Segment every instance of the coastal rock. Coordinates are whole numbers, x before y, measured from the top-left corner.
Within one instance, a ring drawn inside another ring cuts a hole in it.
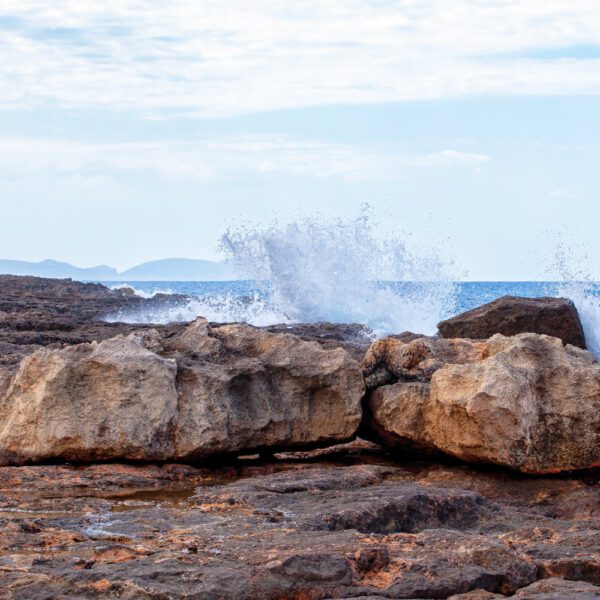
[[[581,600],[597,600],[600,596],[600,589],[598,586],[579,581],[569,581],[557,578],[550,578],[544,580],[538,581],[528,586],[519,589],[512,597],[516,599],[537,600],[564,600],[568,599]],[[458,594],[450,596],[447,600],[501,600],[507,597],[504,595],[496,594],[482,590],[475,590],[464,594]]]
[[[498,299],[439,323],[438,328],[440,335],[445,338],[458,338],[487,339],[498,333],[508,336],[529,332],[548,335],[560,338],[564,344],[570,344],[585,349],[587,344],[577,310],[573,302],[569,299],[545,297],[539,298],[528,298],[505,296]]]
[[[465,598],[538,597],[542,600],[581,593],[598,593],[598,562],[600,554],[596,536],[600,515],[598,502],[593,512],[582,511],[572,495],[583,492],[598,495],[599,487],[596,479],[527,477],[519,474],[407,460],[390,463],[384,453],[350,454],[340,447],[325,454],[265,462],[244,460],[209,468],[189,465],[119,465],[0,467],[0,589],[12,600],[39,598],[202,598],[208,600],[262,598],[266,600],[296,599],[391,598],[439,599],[468,594]],[[574,514],[555,516],[563,507],[574,508]]]
[[[150,299],[136,296],[130,288],[110,289],[100,284],[54,279],[0,275],[0,365],[15,365],[24,357],[43,347],[49,347],[55,349],[77,344],[108,339],[123,334],[152,329],[148,324],[116,322],[132,315],[152,315],[168,309],[174,309],[183,305],[190,300],[187,296],[158,294]],[[183,326],[176,324],[152,327],[168,332]]]
[[[98,343],[77,345],[61,350],[42,349],[23,359],[0,403],[0,463],[5,464],[20,464],[58,458],[73,461],[92,461],[112,459],[118,457],[126,459],[164,460],[173,454],[173,446],[169,435],[177,410],[177,392],[175,385],[177,367],[175,361],[162,358],[144,347],[142,337],[133,335],[128,337],[121,336]]]
[[[55,459],[86,461],[117,459],[146,460],[188,459],[268,449],[304,448],[351,440],[359,424],[364,387],[358,364],[342,349],[324,350],[318,345],[287,334],[272,334],[243,324],[210,328],[204,319],[199,319],[177,334],[165,337],[156,331],[148,331],[58,350],[42,349],[23,359],[19,366],[0,369],[0,461],[4,464],[19,464]]]
[[[446,364],[461,364],[477,361],[483,358],[486,348],[485,342],[476,342],[466,339],[452,339],[448,340],[429,337],[421,337],[405,341],[393,335],[376,341],[369,348],[361,364],[366,385],[368,389],[373,389],[386,384],[401,381],[412,381],[429,382],[434,372]]]
[[[293,335],[271,333],[247,325],[237,324],[208,328],[204,319],[199,319],[179,336],[167,342],[166,348],[175,348],[184,354],[178,358],[179,417],[172,433],[178,457],[195,458],[224,453],[305,447],[350,440],[355,433],[361,420],[361,400],[364,388],[358,364],[341,348],[325,350],[316,343],[303,341]]]
[[[361,361],[375,336],[373,331],[364,325],[354,323],[350,324],[322,322],[312,323],[284,324],[265,326],[265,330],[276,333],[290,333],[297,336],[306,341],[314,341],[320,344],[323,348],[330,349],[340,347],[344,349],[357,361]]]
[[[428,341],[421,339],[404,345],[388,340],[376,342],[365,358],[364,365],[368,384],[371,370],[380,374],[380,381],[390,381],[371,391],[367,400],[366,435],[392,446],[437,450],[470,462],[487,462],[506,466],[526,472],[547,473],[589,468],[600,464],[600,366],[589,352],[570,346],[565,347],[558,338],[535,334],[522,334],[511,337],[496,335],[484,343],[465,340]]]

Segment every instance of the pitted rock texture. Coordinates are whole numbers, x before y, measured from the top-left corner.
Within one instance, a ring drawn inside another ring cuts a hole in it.
[[[276,333],[291,333],[306,341],[316,341],[323,347],[327,349],[342,347],[357,361],[361,361],[375,336],[372,330],[362,324],[346,324],[322,322],[312,323],[284,324],[267,326],[263,329]]]
[[[511,337],[496,335],[487,341],[421,339],[405,344],[397,340],[381,340],[373,344],[363,363],[363,372],[370,391],[365,402],[366,415],[362,434],[392,446],[442,451],[469,462],[488,462],[530,472],[541,473],[590,468],[600,464],[600,366],[589,352],[570,346],[565,347],[558,338],[534,334],[522,334]]]
[[[521,600],[525,599],[530,600],[597,600],[600,596],[600,590],[597,586],[578,581],[570,581],[554,578],[539,581],[518,590],[512,597]],[[481,590],[476,590],[465,594],[459,594],[453,595],[447,600],[500,600],[506,598],[504,595],[492,593]]]
[[[392,461],[373,445],[355,443],[312,453],[277,455],[271,463],[246,459],[208,468],[173,464],[140,466],[111,464],[80,467],[56,466],[1,467],[0,477],[0,597],[15,600],[94,598],[240,600],[279,600],[361,598],[499,598],[514,594],[518,598],[589,598],[598,593],[600,494],[597,474],[588,473],[585,477],[536,477],[426,461]]]
[[[178,306],[189,299],[185,296],[159,294],[149,299],[136,296],[131,289],[111,290],[101,284],[87,283],[66,280],[0,275],[0,364],[16,364],[25,356],[42,347],[60,348],[70,345],[107,339],[120,334],[127,334],[134,331],[149,329],[148,325],[113,322],[105,322],[108,316],[118,319],[119,315]],[[159,328],[169,330],[178,325],[172,325]]]
[[[22,360],[18,367],[0,367],[0,463],[20,464],[57,459],[73,461],[197,459],[222,454],[271,449],[305,448],[352,439],[359,425],[364,387],[358,364],[341,348],[327,350],[288,334],[274,334],[239,324],[210,328],[202,318],[166,339],[155,329],[58,350],[40,349]]]
[[[511,336],[528,332],[548,335],[560,338],[565,345],[570,344],[585,349],[586,345],[585,336],[577,310],[573,302],[565,298],[528,298],[505,296],[494,301],[441,322],[437,325],[440,335],[445,338],[458,338],[487,339],[496,334]]]

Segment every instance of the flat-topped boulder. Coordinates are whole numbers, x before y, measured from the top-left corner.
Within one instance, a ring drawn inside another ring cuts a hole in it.
[[[487,341],[421,339],[405,344],[397,340],[381,340],[373,344],[362,365],[370,391],[366,401],[367,412],[363,434],[393,447],[440,451],[470,462],[487,462],[533,473],[549,473],[600,466],[600,367],[591,353],[569,345],[565,347],[559,338],[535,334],[524,334],[508,337],[497,334]]]
[[[573,302],[569,299],[545,297],[539,298],[529,298],[505,296],[437,324],[440,335],[445,338],[487,339],[498,333],[506,336],[510,336],[528,332],[548,335],[560,338],[564,344],[569,344],[586,349],[585,337],[577,310]]]
[[[24,358],[19,365],[0,368],[0,464],[22,464],[58,459],[71,461],[192,459],[270,449],[305,448],[351,440],[360,422],[364,385],[358,364],[341,348],[326,350],[314,342],[306,342],[293,335],[271,333],[240,324],[212,327],[202,318],[171,336],[151,330],[56,350],[43,348]]]

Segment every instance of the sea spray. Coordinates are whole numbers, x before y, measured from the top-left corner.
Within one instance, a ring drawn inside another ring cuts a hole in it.
[[[600,359],[600,287],[589,274],[590,258],[584,246],[570,238],[567,231],[553,233],[554,252],[548,272],[557,273],[560,279],[556,291],[557,296],[569,298],[573,301],[578,311],[584,332],[587,346],[597,359]]]
[[[566,297],[570,299],[574,302],[580,317],[588,349],[592,352],[597,359],[600,359],[600,291],[597,284],[592,282],[578,281],[566,281],[559,284],[557,295],[562,297]]]
[[[410,330],[430,334],[435,332],[438,321],[453,313],[456,301],[456,286],[449,277],[448,267],[434,250],[410,250],[404,239],[398,236],[381,237],[370,216],[364,214],[356,219],[338,219],[330,222],[316,217],[281,226],[277,224],[262,228],[230,230],[222,237],[221,246],[242,278],[269,281],[268,304],[272,312],[289,322],[354,322],[368,325],[378,335]]]
[[[157,295],[162,294],[168,295],[176,293],[170,288],[163,288],[153,289],[149,291],[137,288],[132,285],[128,283],[120,283],[116,284],[113,284],[109,286],[111,290],[131,290],[131,292],[137,296],[147,299],[153,298]]]
[[[150,323],[185,322],[202,315],[212,322],[246,322],[257,326],[284,323],[328,321],[342,323],[360,323],[368,326],[379,336],[408,330],[428,334],[435,333],[437,322],[455,312],[458,286],[451,281],[449,265],[442,260],[435,250],[410,248],[402,236],[383,236],[369,215],[365,214],[356,219],[327,221],[317,217],[285,225],[230,230],[222,237],[221,247],[242,280],[229,283],[235,290],[201,294],[182,303],[171,303],[135,313],[112,315],[109,320]]]

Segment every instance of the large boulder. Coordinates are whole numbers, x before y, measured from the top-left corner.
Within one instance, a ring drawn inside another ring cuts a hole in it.
[[[494,301],[471,310],[439,323],[438,328],[440,335],[445,338],[457,338],[486,339],[497,333],[509,336],[527,332],[543,334],[560,338],[564,344],[570,344],[585,349],[586,345],[585,337],[576,307],[571,300],[564,298],[528,298],[505,296]]]
[[[532,473],[549,473],[600,466],[600,366],[589,352],[570,346],[565,347],[558,338],[535,334],[522,334],[509,338],[498,334],[487,341],[419,339],[409,344],[388,340],[377,341],[370,350],[363,365],[370,391],[366,401],[367,412],[363,434],[392,446],[442,451],[466,461],[493,463]]]
[[[98,343],[82,344],[59,350],[42,349],[23,359],[0,402],[0,463],[15,464],[62,458],[73,461],[91,461],[118,458],[155,460],[168,458],[174,452],[170,433],[177,411],[178,397],[175,385],[177,369],[175,361],[163,358],[145,348],[141,337],[118,337]]]
[[[317,342],[306,342],[293,335],[271,333],[242,324],[226,325],[209,329],[204,320],[199,320],[167,344],[181,353],[178,380],[179,402],[179,417],[173,433],[178,456],[183,458],[200,457],[223,453],[267,449],[286,449],[327,444],[351,439],[359,426],[362,414],[361,407],[364,385],[358,364],[341,348],[325,350]]]
[[[343,349],[323,350],[317,343],[305,342],[292,335],[268,333],[243,324],[212,328],[201,318],[176,335],[165,337],[154,331],[119,336],[99,343],[82,344],[58,350],[42,349],[23,359],[18,366],[0,369],[0,464],[18,464],[56,459],[83,461],[124,459],[137,460],[165,460],[197,458],[267,449],[305,448],[350,440],[359,426],[364,388],[359,366]]]

